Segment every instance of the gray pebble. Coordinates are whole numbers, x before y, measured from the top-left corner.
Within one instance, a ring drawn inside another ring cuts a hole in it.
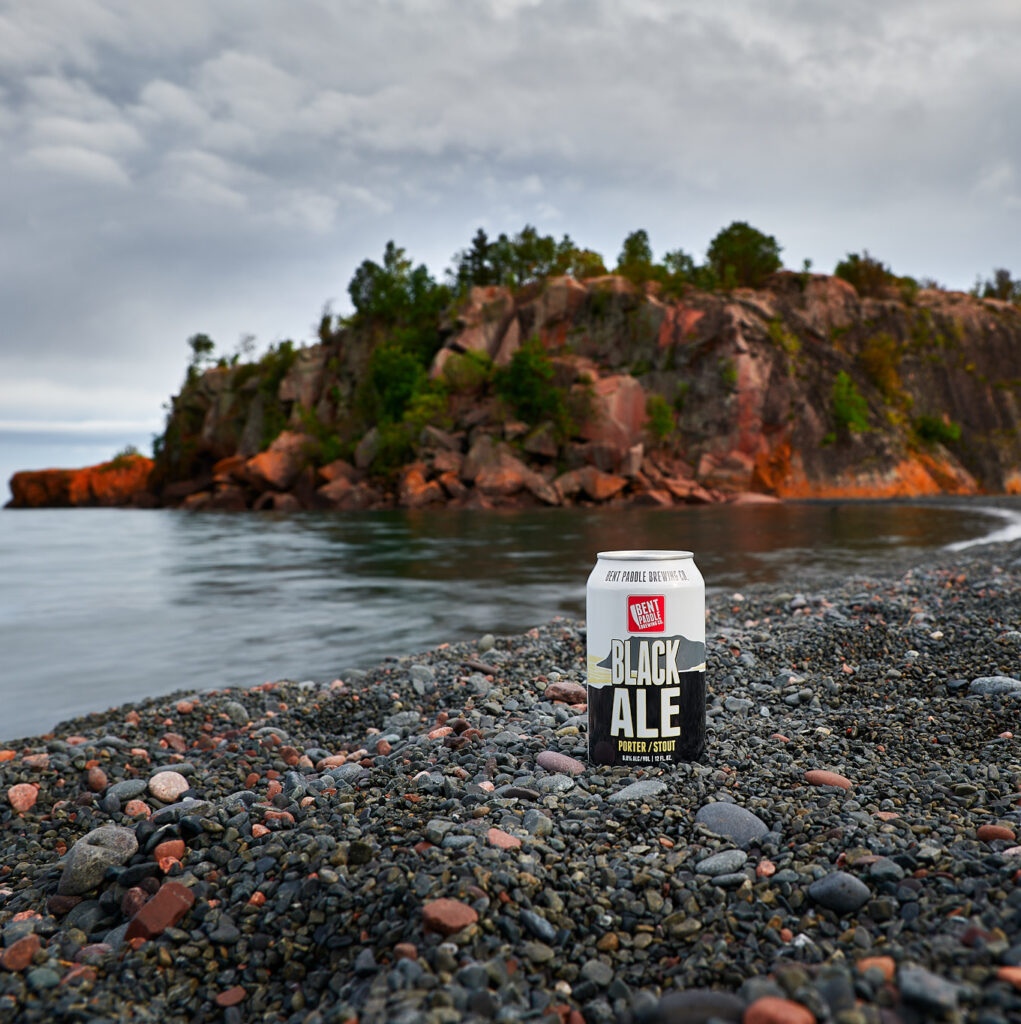
[[[610,795],[608,801],[615,804],[623,803],[633,800],[643,800],[658,796],[667,790],[666,783],[659,779],[650,779],[637,781]]]
[[[745,846],[761,838],[769,832],[768,826],[754,813],[738,805],[720,801],[704,805],[697,813],[695,819],[696,824],[702,824],[714,833],[728,837],[739,846]]]
[[[973,679],[969,687],[969,693],[981,695],[999,695],[1021,693],[1021,680],[1012,677],[1002,676],[988,676]]]
[[[738,871],[747,862],[747,854],[739,850],[725,850],[702,860],[696,866],[696,872],[713,877]]]
[[[872,896],[868,886],[855,876],[843,871],[837,871],[826,875],[810,885],[808,891],[811,898],[820,905],[839,913],[850,913],[860,908]]]
[[[134,831],[119,826],[107,825],[93,830],[79,839],[67,854],[57,890],[61,895],[80,895],[95,889],[102,881],[107,868],[124,864],[139,848]]]
[[[902,966],[898,972],[897,981],[902,999],[933,1012],[944,1013],[952,1011],[956,1008],[959,996],[958,986],[921,967],[915,966]]]

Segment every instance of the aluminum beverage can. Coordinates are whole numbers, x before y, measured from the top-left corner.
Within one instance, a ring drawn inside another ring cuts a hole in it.
[[[705,749],[705,586],[691,552],[672,550],[625,550],[601,552],[587,582],[586,596],[589,759],[594,764],[628,765],[699,760]]]

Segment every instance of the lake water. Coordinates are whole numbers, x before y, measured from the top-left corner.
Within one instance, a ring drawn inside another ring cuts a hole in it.
[[[526,513],[386,512],[281,516],[105,509],[0,511],[0,740],[39,733],[68,717],[171,691],[255,684],[280,678],[332,680],[346,667],[368,666],[391,654],[411,654],[447,641],[523,631],[558,615],[584,617],[584,583],[598,550],[641,547],[691,549],[710,588],[735,590],[754,582],[783,580],[786,590],[806,589],[826,574],[876,570],[893,556],[1021,535],[1021,500],[1001,498],[922,502],[798,503],[764,506],[712,506],[665,510],[546,510]]]

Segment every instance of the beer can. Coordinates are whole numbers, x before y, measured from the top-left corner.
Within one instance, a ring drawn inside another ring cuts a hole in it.
[[[596,764],[628,765],[699,760],[705,750],[705,586],[691,552],[670,550],[601,551],[588,580],[586,593],[589,760]]]

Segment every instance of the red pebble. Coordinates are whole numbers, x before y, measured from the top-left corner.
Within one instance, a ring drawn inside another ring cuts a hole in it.
[[[770,877],[776,872],[776,865],[771,861],[767,859],[763,859],[756,867],[756,875],[761,878]]]
[[[1016,990],[1021,991],[1021,966],[1000,966],[997,971],[997,978],[1003,981],[1010,983]]]
[[[32,932],[8,946],[0,957],[0,965],[9,971],[20,972],[29,966],[32,962],[36,952],[41,948],[41,942],[39,937]]]
[[[39,788],[36,784],[20,783],[10,787],[7,792],[8,800],[11,806],[16,812],[23,813],[35,805],[38,795]]]
[[[283,787],[280,782],[274,779],[270,781],[267,787],[267,795],[270,800],[276,795],[282,792]]]
[[[150,806],[143,801],[138,799],[132,799],[124,806],[124,813],[130,817],[150,817],[152,812]]]
[[[498,828],[492,826],[487,833],[487,839],[490,844],[504,850],[509,850],[516,849],[521,847],[521,840]]]
[[[164,841],[158,844],[153,851],[154,859],[160,861],[166,858],[173,858],[179,861],[184,855],[186,851],[186,845],[184,841],[180,839],[173,839]]]
[[[743,1017],[743,1024],[816,1024],[816,1017],[808,1008],[797,1002],[774,996],[763,996],[753,1002],[746,1010]]]
[[[976,834],[979,839],[983,841],[1004,840],[1013,841],[1016,837],[1015,832],[1011,829],[1004,826],[993,824],[986,824],[978,827]]]
[[[396,943],[393,950],[395,960],[405,959],[414,960],[418,960],[418,951],[415,944],[408,942]]]
[[[61,980],[60,985],[78,985],[84,983],[94,983],[97,978],[96,972],[92,967],[82,964],[76,964],[68,970]]]
[[[879,969],[887,982],[892,981],[896,972],[896,962],[891,956],[874,956],[863,958],[857,962],[857,968],[862,973],[869,969],[874,967]]]
[[[477,922],[479,916],[474,909],[465,903],[449,898],[441,898],[426,903],[422,909],[424,924],[426,928],[447,936],[452,935]]]
[[[260,777],[256,772],[251,772],[246,776],[245,783],[245,788],[250,789],[256,785],[260,779]]]
[[[236,1005],[242,1001],[247,995],[246,990],[241,986],[235,986],[220,993],[215,997],[215,1001],[218,1006],[224,1008]]]
[[[90,768],[87,773],[86,784],[91,791],[98,793],[103,791],[107,785],[107,777],[101,768],[95,766]]]
[[[376,745],[377,754],[381,756],[388,756],[392,751],[392,746],[386,739],[380,739]]]
[[[585,687],[579,684],[570,682],[555,682],[548,685],[543,694],[543,700],[562,701],[570,704],[583,703],[587,701],[587,691]]]
[[[185,700],[177,701],[176,709],[179,714],[189,714],[193,711],[195,706],[193,702]]]
[[[28,755],[22,759],[26,765],[33,768],[44,769],[48,767],[49,763],[49,753],[41,753]]]
[[[848,790],[852,789],[853,785],[849,779],[837,773],[826,770],[810,770],[805,772],[804,777],[807,782],[813,785],[822,786],[833,786]]]
[[[136,914],[129,923],[125,936],[127,940],[137,937],[148,939],[158,936],[169,927],[176,926],[195,903],[195,895],[189,888],[179,883],[170,881],[165,883],[160,889]]]
[[[258,907],[264,906],[266,902],[266,898],[265,894],[258,890],[253,892],[248,901],[249,904]]]
[[[265,826],[261,824],[256,823],[251,826],[252,836],[256,838],[259,838],[269,834],[270,830]]]

